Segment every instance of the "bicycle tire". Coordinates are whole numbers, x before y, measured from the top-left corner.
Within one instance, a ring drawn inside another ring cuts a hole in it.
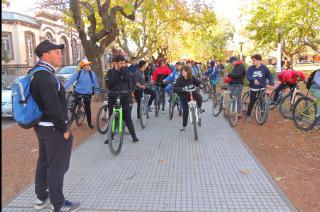
[[[108,143],[109,149],[112,154],[116,156],[117,155],[120,153],[122,147],[124,135],[124,128],[122,123],[122,131],[120,134],[118,131],[118,124],[116,118],[118,118],[119,114],[118,112],[114,112],[111,116],[109,122],[110,130],[107,131],[108,137]],[[116,131],[112,132],[112,124],[114,120],[116,125],[115,130]],[[117,147],[113,144],[118,143],[118,145]]]
[[[273,101],[275,93],[275,88],[271,93],[268,99],[268,106],[269,110],[273,110],[278,106],[279,102],[277,101],[278,102]],[[280,93],[278,98],[279,99],[280,97]],[[274,103],[276,104],[271,104]]]
[[[233,127],[235,127],[237,122],[238,118],[237,108],[235,108],[236,106],[237,99],[234,97],[232,97],[229,103],[228,108],[229,112],[228,113],[228,120],[229,124]]]
[[[143,129],[147,128],[146,127],[147,117],[147,115],[145,111],[145,103],[141,101],[140,109],[139,111],[140,115],[139,113],[140,117],[140,124]]]
[[[192,122],[194,130],[194,136],[195,140],[198,140],[198,131],[197,126],[198,128],[196,118],[195,109],[193,109],[195,108],[191,109],[191,113],[193,122]]]
[[[73,112],[73,109],[69,109],[68,112],[68,127],[70,128],[73,122],[75,117],[73,116],[75,116],[75,112]]]
[[[250,102],[250,98],[249,91],[248,91],[244,93],[242,97],[242,102],[241,100],[242,104],[242,113],[245,114],[247,112],[249,103]]]
[[[174,94],[172,94],[170,95],[169,106],[169,118],[171,121],[173,117],[175,104],[176,104]]]
[[[104,134],[106,133],[108,129],[109,119],[108,105],[104,105],[98,110],[97,114],[96,123],[97,128],[99,133]]]
[[[298,99],[293,109],[293,120],[295,125],[297,129],[305,131],[308,131],[314,128],[317,123],[316,115],[317,109],[317,105],[315,101],[309,97],[303,97],[299,99]],[[309,104],[313,106],[310,107],[313,107],[314,111],[314,119],[313,121],[311,116],[310,118],[312,119],[309,121],[309,125],[306,127],[302,126],[301,122],[304,118],[305,117],[310,115],[308,114],[298,114],[298,107],[301,106],[304,108],[303,113],[307,112],[311,112],[309,111],[305,111],[305,107],[306,103],[304,102],[309,102]],[[303,104],[305,105],[302,105]]]
[[[209,100],[211,91],[210,92],[210,88],[206,82],[204,85],[204,87],[205,88],[201,89],[202,96],[203,98],[203,102],[207,102]]]
[[[221,94],[216,94],[218,95],[214,96],[213,100],[212,103],[213,101],[212,110],[213,116],[217,117],[221,113],[223,105],[222,106],[223,102]]]
[[[80,107],[78,106],[76,106],[77,113],[76,111],[75,115],[76,113],[75,117],[76,123],[78,126],[81,126],[83,122],[85,117],[86,117],[86,115],[83,103],[80,103]]]
[[[258,125],[262,125],[267,121],[268,115],[269,105],[265,99],[258,99],[255,105],[255,118]]]
[[[291,105],[291,98],[293,94],[294,93],[289,93],[280,101],[279,106],[279,111],[282,116],[287,119],[293,119],[293,106],[295,105]],[[303,94],[298,92],[297,94],[296,92],[295,102],[300,98],[305,96]],[[289,106],[289,110],[288,108]]]

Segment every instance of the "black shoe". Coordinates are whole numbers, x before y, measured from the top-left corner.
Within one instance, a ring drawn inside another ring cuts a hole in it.
[[[139,142],[138,138],[134,138],[133,141],[134,143],[138,143]]]
[[[91,123],[89,124],[88,125],[88,126],[90,129],[94,129],[94,127]]]
[[[186,127],[183,127],[179,130],[181,131],[185,131],[186,129]]]
[[[199,110],[200,114],[201,113],[205,112],[205,110],[201,108]]]
[[[108,138],[104,143],[104,144],[108,144]]]

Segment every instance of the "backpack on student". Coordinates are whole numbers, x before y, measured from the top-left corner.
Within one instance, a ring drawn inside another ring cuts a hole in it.
[[[15,121],[19,124],[19,126],[25,129],[29,129],[39,123],[43,113],[34,99],[31,94],[30,89],[31,82],[35,73],[39,71],[47,71],[51,73],[46,67],[42,66],[38,66],[30,70],[28,74],[15,83],[12,88],[12,103],[13,117]],[[56,78],[57,81],[58,91],[60,90],[60,81]]]
[[[310,74],[306,84],[306,88],[309,90],[312,84],[314,78],[317,71],[318,71],[320,70],[316,70],[314,71]]]
[[[89,70],[89,73],[92,84],[92,94],[94,94],[94,84],[91,70]],[[79,77],[80,79],[81,70],[80,68],[76,81],[78,81],[76,83],[76,87],[78,83]]]

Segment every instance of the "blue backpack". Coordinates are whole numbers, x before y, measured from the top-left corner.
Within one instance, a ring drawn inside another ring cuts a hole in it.
[[[20,127],[25,128],[23,129],[28,129],[34,126],[39,123],[43,113],[40,109],[38,105],[32,96],[30,90],[30,85],[34,74],[39,71],[47,71],[51,73],[46,67],[42,66],[37,66],[31,70],[28,74],[13,85],[12,90],[12,103],[13,117]],[[60,89],[60,82],[56,77],[58,85],[58,92]]]

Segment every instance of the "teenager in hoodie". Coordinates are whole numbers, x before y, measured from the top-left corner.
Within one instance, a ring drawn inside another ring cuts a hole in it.
[[[228,74],[228,78],[229,76],[232,80],[230,84],[230,89],[231,95],[236,97],[237,99],[237,103],[238,117],[241,118],[242,116],[241,112],[242,106],[241,98],[242,94],[243,87],[244,83],[244,79],[246,75],[246,71],[245,66],[244,66],[242,61],[237,58],[236,56],[232,56],[229,60],[229,61],[227,62],[232,63],[233,67],[232,72]]]
[[[266,66],[261,63],[262,57],[258,54],[256,54],[251,57],[253,65],[249,67],[248,71],[247,72],[247,78],[250,84],[249,83],[250,91],[250,101],[248,106],[248,110],[246,115],[246,119],[248,122],[251,121],[251,113],[254,105],[258,97],[260,88],[262,92],[265,92],[267,78],[268,80],[270,85],[274,85],[274,81],[272,76],[269,70]]]
[[[216,95],[216,87],[218,82],[219,76],[219,71],[217,67],[215,67],[215,61],[211,61],[210,64],[210,68],[203,74],[208,77],[209,77],[210,81],[211,84],[213,88],[214,96]]]

